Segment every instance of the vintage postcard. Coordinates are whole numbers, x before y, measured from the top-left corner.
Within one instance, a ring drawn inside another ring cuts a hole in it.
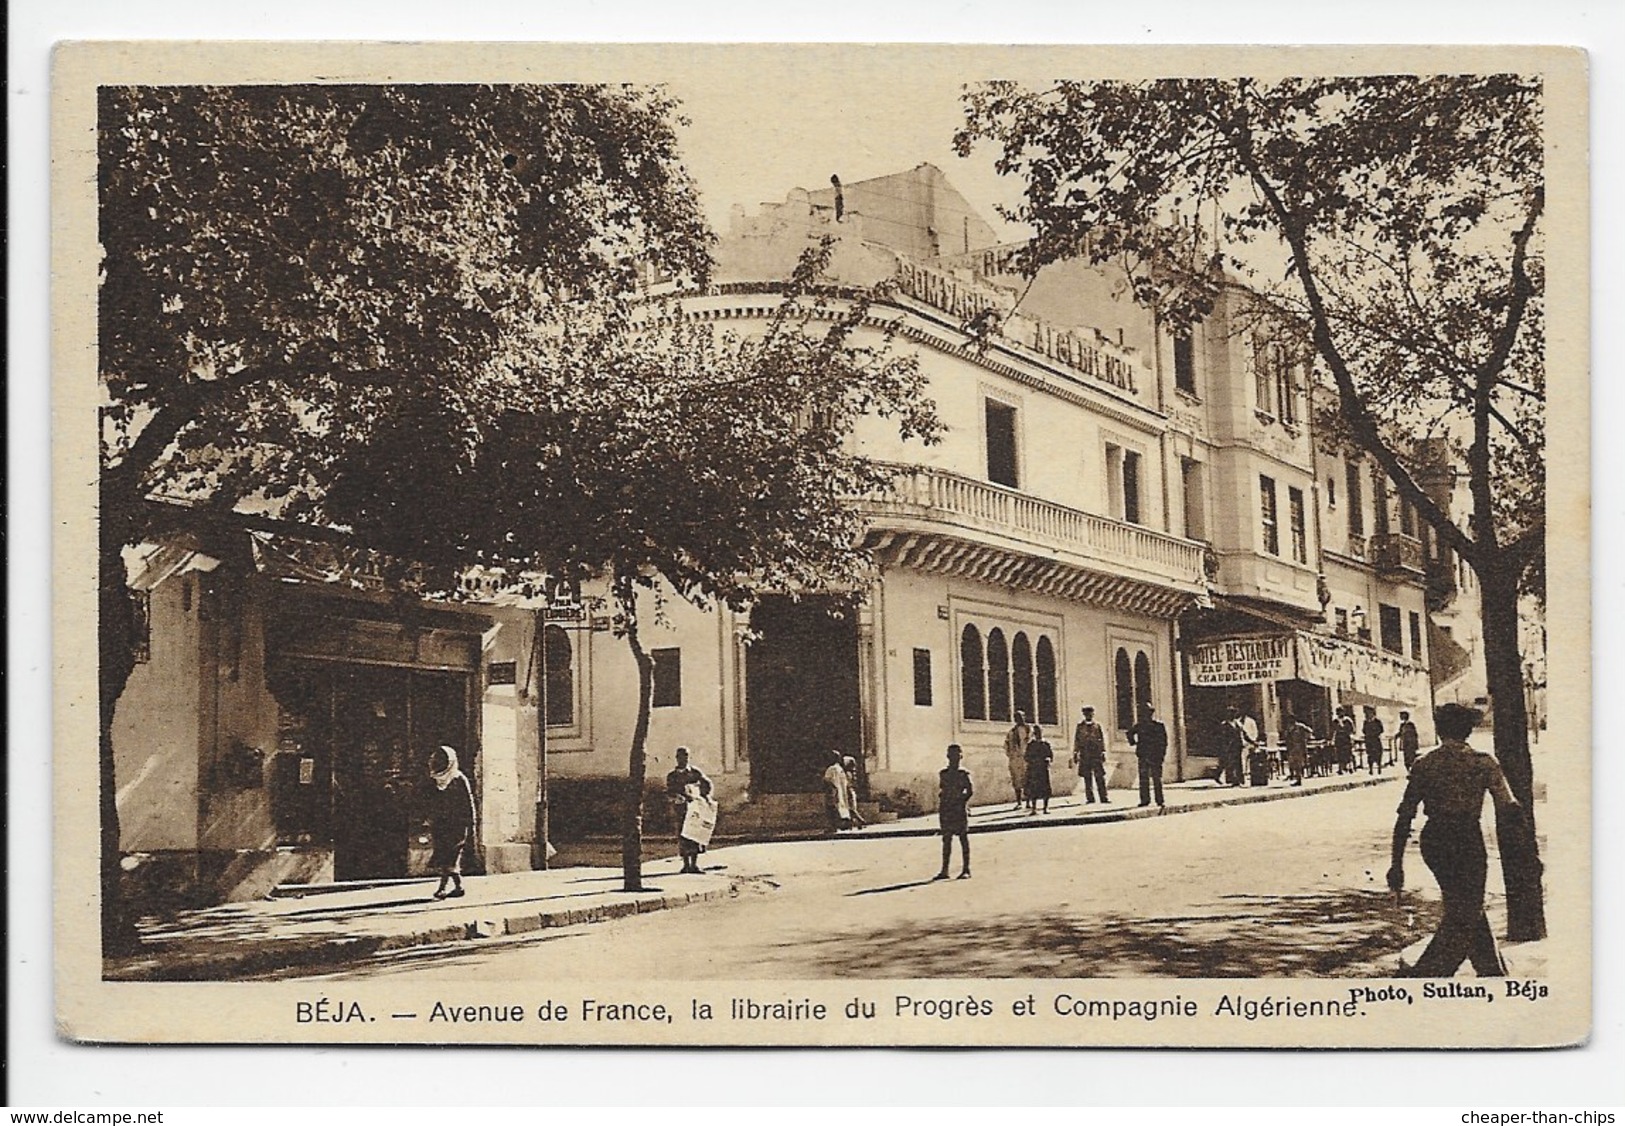
[[[66,43],[56,53],[54,103],[55,886],[57,1019],[65,1037],[100,1042],[765,1045],[1551,1047],[1591,1033],[1587,82],[1584,53],[1556,48],[1040,48],[142,43]]]

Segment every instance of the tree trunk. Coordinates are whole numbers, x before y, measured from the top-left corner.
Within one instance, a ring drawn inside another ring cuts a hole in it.
[[[1514,568],[1498,560],[1479,574],[1487,681],[1492,706],[1494,750],[1522,811],[1516,816],[1497,815],[1497,832],[1508,904],[1508,942],[1534,941],[1546,937],[1542,871],[1535,831],[1533,777],[1518,630],[1518,577]]]
[[[627,624],[627,639],[638,668],[638,709],[630,753],[626,795],[623,819],[622,862],[624,891],[635,892],[642,890],[641,865],[643,810],[646,770],[646,742],[650,721],[652,702],[653,660],[641,645],[636,618],[636,594],[622,596],[621,603]]]
[[[133,669],[134,615],[124,573],[122,522],[111,513],[104,499],[99,548],[98,647],[100,869],[102,955],[128,952],[139,945],[133,916],[120,891],[121,833],[116,797],[116,768],[112,731],[116,706]]]

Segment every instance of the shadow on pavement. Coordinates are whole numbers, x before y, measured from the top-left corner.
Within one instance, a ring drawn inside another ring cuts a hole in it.
[[[806,976],[931,977],[1127,977],[1226,978],[1367,976],[1370,961],[1401,950],[1433,929],[1439,916],[1436,902],[1396,907],[1387,893],[1358,890],[1293,896],[1226,896],[1213,903],[1211,911],[1156,918],[1114,914],[1075,918],[1062,914],[1003,916],[941,928],[920,921],[868,931],[845,929],[838,937],[798,940],[800,969]]]
[[[847,893],[848,897],[872,895],[897,891],[926,886],[934,882],[932,878],[895,884],[879,887],[863,889]]]

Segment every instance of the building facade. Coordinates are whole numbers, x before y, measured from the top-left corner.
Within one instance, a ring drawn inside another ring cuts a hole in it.
[[[640,629],[656,670],[647,748],[651,799],[682,745],[717,784],[723,834],[817,825],[829,752],[854,757],[872,813],[903,815],[933,810],[945,746],[961,745],[981,803],[1011,800],[1003,740],[1020,710],[1057,746],[1056,783],[1068,789],[1071,730],[1087,705],[1107,731],[1110,784],[1126,788],[1137,776],[1127,729],[1147,704],[1169,725],[1168,781],[1213,773],[1216,726],[1232,703],[1254,715],[1272,739],[1288,709],[1325,735],[1334,705],[1371,702],[1427,720],[1429,644],[1420,537],[1368,466],[1329,449],[1314,435],[1311,367],[1238,286],[1189,334],[1172,334],[1108,272],[1066,262],[1028,279],[1010,272],[1011,252],[933,165],[788,198],[736,219],[719,246],[713,286],[679,296],[687,314],[741,335],[763,331],[803,250],[831,237],[827,300],[880,285],[858,343],[893,342],[916,356],[947,432],[937,446],[902,442],[882,419],[859,420],[856,449],[894,467],[894,489],[859,503],[878,574],[869,590],[791,598],[769,593],[748,613],[698,609],[669,593]],[[542,864],[542,809],[561,848],[616,833],[637,709],[637,668],[627,644],[586,611],[480,593],[455,604],[404,597],[367,559],[270,531],[239,531],[226,542],[154,544],[131,556],[131,586],[149,610],[151,649],[120,701],[115,735],[122,830],[132,878],[216,899],[259,894],[278,882],[394,878],[422,869],[420,801],[427,754],[454,745],[476,787],[482,864],[496,872]],[[664,802],[648,801],[649,830],[667,831]]]

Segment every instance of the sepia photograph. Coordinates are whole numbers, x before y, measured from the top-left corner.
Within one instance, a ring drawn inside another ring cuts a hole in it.
[[[1565,48],[1241,49],[69,43],[55,58],[56,868],[58,1023],[72,1039],[120,1042],[1553,1047],[1581,1043],[1592,1029],[1586,55]]]

